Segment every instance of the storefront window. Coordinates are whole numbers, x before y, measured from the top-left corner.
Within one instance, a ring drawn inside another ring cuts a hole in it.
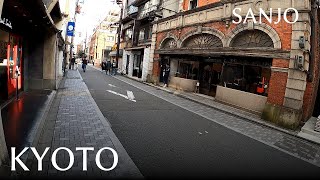
[[[4,63],[4,59],[7,59],[7,47],[9,39],[9,33],[8,33],[4,31],[0,30],[0,64],[1,64],[6,66],[7,65],[2,63]]]
[[[148,30],[148,35],[147,39],[151,39],[152,37],[152,28],[154,27],[150,26]]]
[[[198,69],[199,63],[193,62],[195,61],[192,61],[188,62],[180,62],[179,61],[177,70],[176,75],[176,77],[180,77],[181,78],[197,80],[198,78]]]
[[[239,90],[251,93],[267,96],[268,94],[268,85],[270,78],[271,73],[271,69],[267,67],[255,66],[251,65],[233,64],[225,64],[223,74],[223,82],[224,86],[230,88]]]
[[[139,35],[139,41],[143,41],[145,36],[145,30],[143,27],[141,30],[140,28]]]
[[[129,40],[132,39],[132,28],[128,28],[130,29],[126,29],[125,32],[125,40]]]

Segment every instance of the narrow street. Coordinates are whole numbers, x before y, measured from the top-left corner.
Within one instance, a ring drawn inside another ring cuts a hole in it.
[[[319,176],[320,168],[312,164],[272,147],[227,128],[207,119],[164,100],[154,96],[135,87],[90,67],[89,66],[86,72],[79,71],[91,94],[103,114],[110,123],[113,130],[125,149],[140,171],[146,177],[175,177],[179,176],[194,177],[219,176],[250,176],[271,177],[275,176],[280,177],[298,177]],[[219,112],[214,118],[235,118],[233,116]]]

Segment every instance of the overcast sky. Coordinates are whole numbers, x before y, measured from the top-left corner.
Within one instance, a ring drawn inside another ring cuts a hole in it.
[[[108,11],[114,8],[119,8],[117,4],[113,2],[115,2],[115,0],[79,0],[81,1],[79,2],[84,1],[84,3],[82,7],[82,14],[78,14],[77,17],[76,27],[76,31],[81,33],[81,37],[76,37],[75,39],[75,43],[80,43],[85,38],[87,30],[87,33],[88,37],[92,34],[94,27],[102,20],[107,16]]]

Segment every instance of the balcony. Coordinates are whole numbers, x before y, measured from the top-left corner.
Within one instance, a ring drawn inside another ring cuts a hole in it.
[[[132,5],[128,6],[125,10],[124,8],[122,21],[123,23],[129,21],[135,17],[137,15],[138,11],[138,7],[132,6],[134,5]]]
[[[150,0],[136,0],[131,4],[137,7],[145,3],[146,2]]]
[[[124,17],[126,17],[134,14],[138,12],[138,7],[131,5],[127,7],[124,12]]]
[[[131,48],[133,47],[132,42],[132,40],[127,40],[129,41],[125,41],[121,42],[121,43],[120,47],[121,45],[124,49]]]

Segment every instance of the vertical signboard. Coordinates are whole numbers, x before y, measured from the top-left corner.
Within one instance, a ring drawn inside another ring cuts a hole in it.
[[[67,36],[74,36],[74,34],[75,22],[68,22],[67,29]]]

